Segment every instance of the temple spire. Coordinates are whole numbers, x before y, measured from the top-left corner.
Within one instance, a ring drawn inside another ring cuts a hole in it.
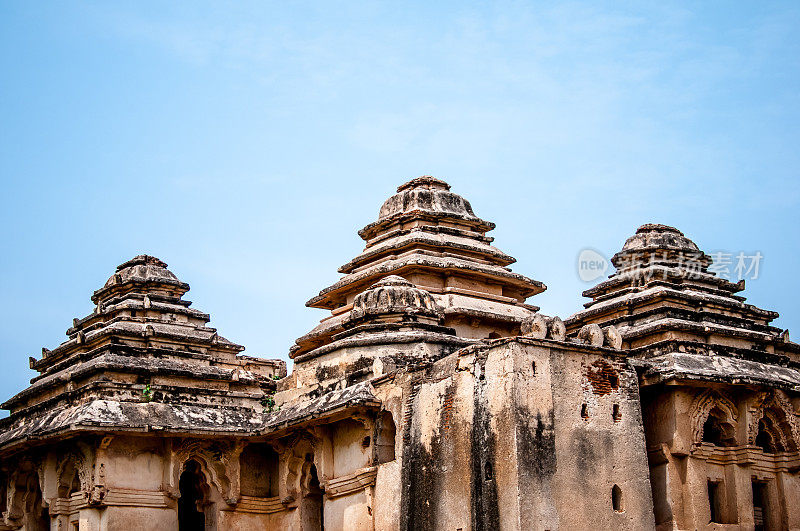
[[[779,339],[781,330],[768,324],[779,314],[745,303],[746,298],[736,294],[744,289],[744,281],[734,283],[717,275],[711,268],[713,260],[680,231],[672,226],[649,223],[641,226],[625,243],[622,248],[611,260],[617,271],[606,280],[582,293],[592,299],[584,305],[585,309],[566,320],[568,333],[575,334],[584,324],[616,325],[622,335],[627,348],[647,347],[675,339],[735,346],[741,348],[761,350],[769,348]]]
[[[516,335],[522,321],[539,309],[525,303],[526,299],[545,290],[545,284],[511,271],[508,266],[516,260],[492,245],[493,238],[486,235],[496,226],[475,214],[469,201],[452,191],[448,183],[430,176],[421,176],[399,186],[396,193],[385,201],[379,210],[378,219],[364,227],[358,234],[366,243],[364,251],[338,269],[344,275],[339,281],[323,290],[307,302],[307,306],[329,310],[333,313],[310,333],[299,339],[291,354],[305,353],[329,342],[332,335],[342,331],[343,315],[351,308],[355,297],[385,276],[396,275],[431,293],[444,312],[444,326],[454,328],[458,336],[477,339]]]

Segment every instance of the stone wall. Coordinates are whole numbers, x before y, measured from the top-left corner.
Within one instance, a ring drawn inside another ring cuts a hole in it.
[[[491,347],[467,349],[436,362],[425,374],[413,375],[409,384],[410,426],[404,427],[401,529],[577,529],[592,521],[595,528],[645,529],[654,527],[636,376],[623,359],[608,349],[588,349],[562,343],[522,339],[499,342]],[[615,486],[620,494],[616,509],[611,496]]]
[[[685,529],[730,526],[740,529],[800,529],[800,483],[797,476],[800,460],[796,441],[800,432],[794,408],[787,394],[777,389],[725,386],[714,387],[685,385],[648,388],[643,389],[643,402],[656,520],[659,529]]]

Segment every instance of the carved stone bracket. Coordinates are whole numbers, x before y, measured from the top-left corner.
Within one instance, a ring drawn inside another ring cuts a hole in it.
[[[29,458],[21,458],[17,467],[9,474],[6,495],[6,509],[2,515],[2,525],[12,528],[19,528],[23,523],[25,513],[31,510],[39,481],[40,469],[40,461]]]
[[[286,506],[294,506],[308,491],[309,469],[314,462],[320,441],[309,432],[305,431],[296,434],[287,444],[282,454],[280,478],[281,500]]]

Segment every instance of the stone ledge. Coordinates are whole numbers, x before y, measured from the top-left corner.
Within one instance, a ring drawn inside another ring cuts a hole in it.
[[[357,491],[374,484],[376,479],[378,469],[377,465],[360,469],[347,475],[325,481],[323,485],[325,489],[325,495],[329,498],[333,498],[346,495]]]
[[[754,470],[773,473],[779,471],[794,473],[800,469],[800,451],[788,452],[766,453],[758,446],[748,445],[729,447],[721,447],[706,443],[701,443],[693,448],[689,456],[694,458],[704,460],[711,464],[722,465],[734,464],[750,467]]]
[[[147,507],[160,507],[164,508],[171,506],[171,500],[165,491],[153,491],[124,488],[110,488],[103,498],[102,504],[108,506],[124,506]]]
[[[238,504],[236,505],[235,512],[241,512],[257,514],[270,514],[280,512],[286,510],[285,505],[281,502],[280,497],[264,497],[246,496],[242,495]]]

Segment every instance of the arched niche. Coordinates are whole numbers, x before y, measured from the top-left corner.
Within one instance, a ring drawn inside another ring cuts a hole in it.
[[[83,462],[70,453],[59,463],[56,471],[57,483],[57,496],[60,498],[69,498],[75,493],[82,491],[87,492],[89,487],[85,483],[87,480],[82,470]]]
[[[313,462],[313,456],[308,455],[302,468],[301,484],[302,486],[302,498],[300,504],[301,526],[303,530],[315,531],[324,529],[324,491],[321,486],[318,472],[316,466]]]
[[[179,484],[179,477],[188,461],[193,459],[199,463],[210,484],[219,495],[222,502],[231,505],[238,503],[240,492],[240,462],[239,457],[244,445],[239,443],[214,442],[212,443],[200,440],[184,440],[174,445],[168,477],[168,490],[174,496],[178,496]]]
[[[286,442],[281,453],[281,495],[289,507],[297,507],[302,530],[320,530],[324,528],[323,518],[325,497],[323,483],[325,472],[319,468],[321,464],[318,454],[321,450],[321,440],[315,437],[310,432],[299,432],[290,437]]]
[[[729,418],[721,408],[717,407],[713,407],[709,412],[703,425],[702,436],[702,442],[710,443],[716,446],[724,447],[735,446],[736,444],[735,423],[730,422]]]
[[[774,391],[770,393],[762,393],[757,400],[753,410],[748,428],[748,444],[759,446],[767,453],[788,452],[798,452],[798,441],[800,437],[800,426],[791,403],[782,391]]]
[[[379,464],[390,462],[395,460],[396,426],[392,414],[388,410],[384,410],[378,415],[376,442],[375,446],[376,454],[376,463]]]
[[[315,470],[319,473],[315,457],[317,453],[318,442],[309,432],[303,432],[295,435],[287,442],[285,451],[282,456],[283,460],[281,467],[281,496],[287,499],[299,502],[303,497],[310,465],[315,465]]]
[[[796,452],[798,448],[792,432],[791,427],[783,411],[779,409],[766,409],[758,422],[758,430],[754,443],[767,453],[792,452]]]
[[[707,390],[696,397],[690,409],[690,413],[692,424],[692,439],[694,443],[706,442],[719,446],[733,446],[737,445],[736,431],[738,416],[737,408],[730,399],[712,390]]]
[[[263,443],[248,444],[240,455],[240,487],[242,496],[265,497],[273,497],[278,496],[278,470],[279,456],[270,444]]]
[[[23,461],[18,468],[9,475],[6,488],[6,499],[3,523],[12,528],[22,527],[27,531],[46,531],[50,529],[50,516],[41,491],[38,472],[32,463]]]
[[[622,490],[617,484],[614,484],[612,488],[612,509],[616,512],[623,512],[624,510]]]

